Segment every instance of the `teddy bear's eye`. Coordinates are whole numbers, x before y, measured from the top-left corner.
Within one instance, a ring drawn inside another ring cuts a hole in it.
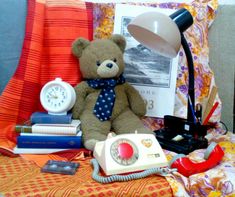
[[[115,62],[117,62],[117,59],[115,58],[112,60]]]
[[[96,65],[99,66],[101,65],[100,61],[96,61]]]

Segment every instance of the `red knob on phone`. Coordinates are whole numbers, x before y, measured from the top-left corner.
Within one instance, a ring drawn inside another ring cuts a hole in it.
[[[129,159],[133,156],[134,152],[133,147],[128,143],[120,143],[118,146],[118,152],[119,156],[123,159]]]

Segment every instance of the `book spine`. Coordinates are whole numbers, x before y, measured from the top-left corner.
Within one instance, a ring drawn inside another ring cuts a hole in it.
[[[27,133],[31,133],[32,131],[32,126],[28,125],[16,125],[15,127],[15,131],[19,133],[23,132]]]
[[[17,147],[20,148],[54,148],[69,149],[82,148],[82,145],[81,136],[18,136],[17,139]]]
[[[53,126],[37,125],[32,125],[32,133],[39,133],[56,134],[63,134],[72,135],[76,135],[78,131],[78,128],[71,126],[62,126],[64,127],[57,126]]]
[[[13,149],[13,153],[16,154],[49,154],[53,153],[58,152],[69,150],[70,149],[58,149],[50,148],[46,149],[38,148],[20,148],[16,147]]]
[[[50,134],[68,135],[78,135],[76,134],[80,131],[80,127],[79,123],[72,125],[66,125],[62,124],[58,125],[46,124],[36,124],[31,126],[29,125],[16,125],[15,127],[15,131],[19,133],[33,133]]]
[[[76,134],[77,135],[69,134],[65,134],[51,133],[33,133],[21,132],[20,135],[23,136],[66,136],[64,137],[69,136],[81,136],[82,134],[83,133],[79,130]]]
[[[72,115],[71,114],[63,115],[54,115],[43,113],[34,113],[33,115],[32,113],[30,120],[31,118],[31,123],[34,124],[40,123],[47,124],[67,124],[71,123],[72,119]]]

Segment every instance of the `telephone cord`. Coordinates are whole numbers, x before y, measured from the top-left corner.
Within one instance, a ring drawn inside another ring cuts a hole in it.
[[[156,174],[160,175],[165,176],[174,171],[176,171],[176,169],[169,169],[168,167],[164,168],[153,168],[145,170],[141,172],[138,172],[125,175],[112,175],[107,177],[101,176],[98,174],[100,169],[99,166],[98,162],[96,159],[92,159],[91,162],[92,165],[93,163],[93,169],[92,178],[96,181],[100,183],[105,183],[118,182],[116,181],[121,182],[138,179],[146,177],[150,175]]]

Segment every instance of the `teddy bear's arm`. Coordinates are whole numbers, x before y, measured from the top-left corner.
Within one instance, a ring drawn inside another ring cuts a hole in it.
[[[143,99],[139,93],[133,86],[126,82],[125,84],[126,86],[126,92],[128,99],[131,110],[138,116],[141,117],[145,115],[146,113],[146,104]]]
[[[86,82],[84,81],[80,83],[74,88],[76,93],[76,101],[72,109],[73,118],[75,119],[79,119],[79,117],[81,114],[84,108],[85,104],[85,99],[87,95],[88,89],[89,88]]]

